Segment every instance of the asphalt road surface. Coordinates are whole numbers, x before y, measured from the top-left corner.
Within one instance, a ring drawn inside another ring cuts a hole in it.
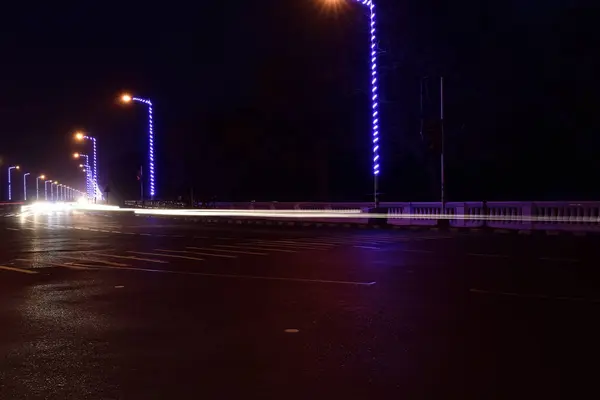
[[[598,398],[597,379],[600,332],[599,258],[600,241],[592,237],[471,234],[425,230],[411,231],[261,227],[196,224],[184,221],[116,215],[55,215],[0,218],[0,399],[471,399]]]

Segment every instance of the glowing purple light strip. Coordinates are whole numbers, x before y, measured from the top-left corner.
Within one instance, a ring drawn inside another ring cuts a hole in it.
[[[13,169],[17,169],[17,166],[12,166],[8,168],[8,200],[11,201],[12,199],[12,187],[11,176],[11,172]]]
[[[371,78],[372,124],[372,140],[373,146],[372,150],[373,160],[373,173],[376,177],[380,174],[379,135],[378,88],[377,69],[377,55],[376,18],[375,5],[373,0],[354,0],[369,8],[370,14],[370,32]],[[377,186],[375,183],[375,192],[377,192]],[[375,197],[377,198],[377,193],[375,193]]]
[[[94,137],[88,136],[84,136],[84,139],[89,140],[91,140],[93,144],[93,165],[92,178],[91,178],[93,186],[93,196],[96,197],[96,189],[98,186],[97,164],[97,149],[96,138]]]
[[[153,109],[152,102],[147,99],[138,98],[134,97],[132,100],[148,105],[149,119],[149,134],[148,138],[149,142],[149,156],[148,154],[149,162],[149,195],[152,200],[155,195],[155,170],[154,147],[153,117]]]

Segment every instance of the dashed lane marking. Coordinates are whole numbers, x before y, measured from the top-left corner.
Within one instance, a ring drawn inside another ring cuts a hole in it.
[[[287,253],[295,253],[298,251],[294,250],[286,249],[270,248],[263,246],[259,247],[258,245],[252,246],[247,245],[243,244],[240,244],[235,246],[233,245],[213,245],[216,247],[222,247],[226,248],[239,249],[239,248],[252,250],[267,251],[271,251]]]
[[[14,231],[18,231],[21,229],[11,228],[7,227],[6,229],[9,230]]]
[[[205,261],[204,259],[186,256],[174,255],[169,254],[153,253],[146,252],[128,251],[128,253],[145,255],[149,255],[163,257],[167,257],[185,259],[193,260],[198,261]]]
[[[13,267],[6,266],[0,265],[0,270],[4,270],[22,273],[29,274],[37,274],[38,272],[36,271],[24,269]]]
[[[193,247],[186,247],[187,249],[200,250],[209,251],[224,252],[238,254],[256,255],[261,256],[266,256],[269,254],[267,253],[256,252],[237,250],[217,249],[213,248]]]
[[[311,283],[334,284],[344,285],[365,286],[372,286],[376,284],[376,281],[368,282],[340,281],[332,280],[305,279],[299,278],[291,278],[267,276],[237,275],[233,274],[218,274],[210,273],[192,272],[168,270],[161,270],[142,268],[126,267],[94,266],[94,268],[101,269],[110,269],[132,271],[161,273],[168,274],[181,275],[196,276],[231,279],[254,280],[261,280],[282,281],[304,283]]]
[[[311,245],[325,247],[335,247],[338,245],[333,243],[317,242],[309,242],[301,240],[295,240],[297,241],[291,240],[276,240],[272,242],[275,243],[287,243],[294,244],[307,245]]]
[[[75,257],[65,256],[61,255],[56,258],[63,259],[70,259],[75,260],[79,262],[96,262],[114,266],[128,266],[127,264],[117,263],[99,259],[86,258],[84,259],[80,257],[79,258]]]
[[[306,245],[297,244],[293,244],[274,242],[262,240],[254,240],[250,241],[245,243],[247,244],[269,247],[279,247],[295,249],[302,250],[318,250],[322,251],[324,250],[328,250],[328,248]]]
[[[92,252],[93,253],[88,253],[94,255],[98,257],[103,257],[101,256],[108,257],[126,259],[133,260],[149,262],[156,263],[168,264],[169,262],[168,261],[153,259],[136,257],[134,256],[123,256],[111,254],[102,253],[98,253]]]
[[[377,247],[365,246],[355,246],[357,245],[353,246],[353,247],[358,248],[369,249],[377,250],[381,249]]]
[[[153,249],[154,251],[169,252],[173,253],[190,254],[196,255],[209,256],[225,258],[234,258],[232,259],[238,258],[237,256],[220,254],[213,254],[201,252],[186,251],[176,250],[156,249]]]
[[[600,303],[600,299],[591,299],[580,297],[554,296],[538,294],[528,294],[511,292],[493,291],[484,290],[478,289],[470,289],[470,293],[490,295],[505,296],[523,298],[540,299],[547,300],[570,301],[588,302],[595,303]]]
[[[473,253],[467,253],[468,256],[482,257],[497,258],[510,258],[506,255],[496,254],[491,254]]]

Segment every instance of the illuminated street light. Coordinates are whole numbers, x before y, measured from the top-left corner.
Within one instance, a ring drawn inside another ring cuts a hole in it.
[[[370,19],[370,75],[369,79],[371,86],[371,101],[372,123],[372,129],[371,133],[372,139],[372,168],[374,188],[374,199],[375,207],[379,207],[378,178],[380,171],[380,159],[379,150],[380,146],[379,127],[379,112],[378,89],[377,64],[377,54],[376,19],[375,0],[354,0],[369,9]],[[341,3],[342,0],[323,0],[330,6],[335,6]]]
[[[127,94],[121,95],[121,102],[126,103],[137,102],[142,103],[148,106],[148,116],[149,120],[148,141],[149,146],[148,153],[149,179],[149,197],[154,200],[155,192],[155,168],[154,145],[153,111],[153,107],[152,102],[148,99],[133,97]]]
[[[93,162],[92,181],[93,193],[93,197],[96,198],[98,187],[97,163],[97,149],[96,138],[86,135],[82,132],[75,132],[75,138],[80,141],[84,140],[88,140],[92,141],[93,149],[92,158]]]
[[[40,176],[36,178],[36,200],[39,200],[39,181],[40,179],[45,180],[45,175],[40,175]]]
[[[19,170],[20,168],[18,165],[16,166],[10,166],[8,169],[8,200],[11,201],[12,199],[12,188],[11,177],[11,173],[13,169]]]
[[[50,188],[51,196],[51,200],[54,201],[54,192],[52,188],[52,185],[56,185],[57,189],[56,191],[57,195],[57,199],[56,199],[58,202],[58,181],[55,181],[51,183]]]
[[[54,181],[50,180],[46,180],[44,183],[45,194],[45,198],[46,202],[48,199],[47,186],[49,182],[50,184]]]
[[[78,153],[74,153],[73,156],[75,158],[84,158],[85,162],[84,166],[86,174],[86,190],[88,198],[92,198],[91,179],[91,174],[89,162],[89,156],[86,154]]]
[[[27,179],[26,179],[30,174],[31,173],[26,173],[23,175],[24,191],[24,201],[27,201]]]

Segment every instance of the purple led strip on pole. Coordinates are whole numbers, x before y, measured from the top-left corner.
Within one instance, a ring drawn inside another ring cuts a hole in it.
[[[148,106],[149,118],[149,134],[148,138],[149,142],[149,152],[148,156],[149,174],[149,193],[150,199],[154,199],[155,193],[155,176],[154,143],[153,120],[153,109],[152,102],[147,99],[133,97],[131,100],[146,104]]]
[[[377,70],[377,57],[376,18],[375,5],[373,0],[354,0],[369,8],[370,14],[370,65],[371,73],[370,80],[371,84],[372,126],[372,145],[374,188],[374,199],[375,207],[379,206],[378,185],[378,176],[380,172],[379,137],[378,85]]]

